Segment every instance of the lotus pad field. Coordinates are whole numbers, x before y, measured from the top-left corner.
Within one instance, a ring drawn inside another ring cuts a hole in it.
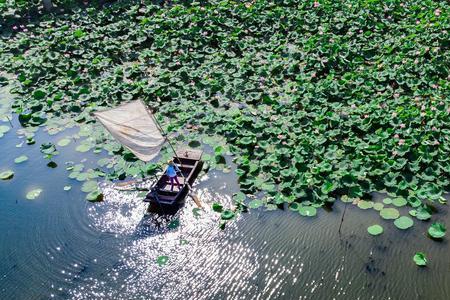
[[[410,213],[414,218],[427,219],[431,213],[428,203],[441,201],[450,184],[450,40],[450,5],[448,1],[277,1],[261,0],[245,2],[226,1],[172,2],[154,5],[149,1],[117,1],[100,9],[94,6],[43,16],[31,22],[12,17],[2,29],[0,63],[6,72],[15,76],[17,100],[11,105],[23,125],[22,132],[32,144],[34,128],[40,125],[52,134],[75,124],[81,127],[80,136],[89,136],[91,140],[77,147],[79,151],[100,151],[104,148],[116,157],[115,166],[109,170],[110,178],[143,175],[153,167],[133,160],[130,153],[107,141],[111,138],[104,132],[93,130],[93,111],[134,99],[142,99],[157,111],[157,116],[169,132],[182,134],[177,139],[195,147],[204,143],[214,145],[215,154],[207,156],[212,165],[228,169],[223,154],[231,153],[236,164],[241,191],[247,195],[265,195],[263,200],[253,200],[252,207],[266,205],[270,207],[287,202],[304,216],[316,215],[316,208],[341,197],[344,201],[357,203],[362,209],[375,208],[386,219],[397,219],[399,215],[395,207],[408,205],[414,208]],[[394,200],[374,205],[369,194],[375,191],[387,192]],[[412,219],[406,217],[397,223],[399,228],[410,228]],[[42,145],[44,154],[51,156],[57,149],[51,145]],[[71,141],[67,139],[55,146],[59,151]],[[91,179],[102,173],[94,170],[86,179]],[[102,166],[114,164],[105,159]]]

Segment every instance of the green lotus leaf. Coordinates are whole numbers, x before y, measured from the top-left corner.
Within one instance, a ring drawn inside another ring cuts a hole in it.
[[[192,210],[194,217],[199,218],[197,217],[201,216],[201,209],[197,207],[193,208]]]
[[[380,216],[384,219],[397,219],[400,215],[399,211],[397,209],[393,208],[383,208],[380,212]]]
[[[400,217],[394,221],[394,224],[397,228],[402,229],[407,229],[413,226],[414,223],[412,219],[406,216],[402,216]]]
[[[221,215],[221,219],[224,220],[229,220],[234,218],[235,214],[233,211],[229,210],[224,210]]]
[[[223,207],[220,203],[214,202],[212,205],[212,207],[213,211],[221,213],[223,211]]]
[[[254,141],[252,138],[248,137],[244,137],[242,138],[237,142],[240,144],[245,145],[249,145],[255,142]]]
[[[372,208],[374,205],[375,204],[371,201],[359,200],[357,206],[360,208],[365,210],[366,209]]]
[[[194,141],[196,140],[192,141],[191,141],[188,143],[189,147],[196,148],[201,146],[201,143],[198,141]]]
[[[72,141],[68,138],[64,138],[60,140],[57,143],[58,146],[63,147],[64,147],[70,144],[71,142]]]
[[[7,171],[0,172],[0,179],[3,180],[8,180],[13,178],[14,176],[14,172],[10,170],[5,170]]]
[[[392,204],[393,200],[392,202],[392,199],[388,198],[384,198],[383,201],[383,203],[387,205]]]
[[[383,209],[384,205],[383,203],[374,203],[373,206],[374,210],[381,211]]]
[[[98,189],[98,186],[96,181],[85,181],[82,186],[81,189],[83,192],[88,193],[95,191]]]
[[[291,204],[290,202],[289,209],[293,211],[298,211],[299,207],[300,209],[300,204],[296,202],[292,202]]]
[[[41,194],[43,190],[38,188],[39,189],[34,189],[30,191],[26,194],[26,199],[31,200],[33,200],[37,198]]]
[[[298,208],[299,213],[303,216],[312,217],[316,215],[317,213],[317,209],[315,207],[311,206],[306,206],[302,205]]]
[[[33,97],[37,100],[41,100],[45,98],[46,97],[46,93],[42,90],[38,90],[40,89],[33,91]]]
[[[89,178],[89,174],[87,173],[77,173],[76,177],[75,178],[76,180],[81,182],[85,181]]]
[[[167,225],[168,230],[169,229],[175,229],[179,227],[180,223],[179,219],[177,218],[173,220]]]
[[[327,181],[322,185],[321,190],[323,194],[327,194],[331,192],[336,189],[336,185],[333,182]]]
[[[248,203],[248,207],[252,208],[253,209],[259,208],[260,207],[264,204],[263,201],[259,200],[260,199],[257,199],[253,200]]]
[[[239,192],[237,193],[233,196],[233,200],[238,203],[243,203],[245,201],[246,197],[245,193]]]
[[[351,203],[355,200],[353,198],[346,196],[348,195],[344,195],[340,197],[340,200],[345,203]]]
[[[18,157],[13,161],[18,164],[24,162],[28,160],[28,157],[26,155],[22,155]]]
[[[422,252],[418,252],[414,255],[413,259],[417,266],[421,266],[422,267],[427,265],[427,260],[426,255]]]
[[[87,152],[93,148],[90,145],[86,144],[81,144],[77,146],[75,150],[79,152],[83,152],[81,153]]]
[[[394,198],[392,201],[392,203],[394,206],[401,207],[406,205],[407,204],[407,200],[405,198],[399,197],[398,198]]]
[[[363,192],[362,191],[361,186],[353,186],[349,188],[349,197],[355,198],[357,197],[361,197],[363,196]]]
[[[86,199],[87,200],[91,202],[99,202],[103,201],[103,198],[104,196],[100,191],[96,190],[97,191],[93,191],[87,194]]]
[[[416,211],[416,218],[423,221],[428,220],[431,218],[431,213],[429,209],[425,207],[419,207]]]
[[[380,234],[383,233],[383,227],[377,224],[370,226],[367,228],[368,233],[375,236]]]
[[[428,230],[428,234],[433,238],[438,239],[440,239],[444,237],[446,233],[446,228],[444,223],[439,222],[435,222],[430,226]]]
[[[76,38],[81,38],[87,34],[81,29],[78,29],[73,32],[73,36]]]
[[[161,267],[167,264],[169,260],[169,257],[167,256],[158,256],[157,260],[156,258],[156,263]]]

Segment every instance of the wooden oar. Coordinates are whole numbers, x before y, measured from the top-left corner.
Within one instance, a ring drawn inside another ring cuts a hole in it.
[[[115,183],[116,186],[121,187],[126,187],[132,184],[135,184],[143,182],[143,180],[130,180],[132,181],[123,182],[119,182]]]
[[[183,179],[188,187],[189,191],[191,191],[191,192],[187,194],[191,197],[197,206],[198,208],[202,209],[203,207],[201,204],[200,197],[199,199],[198,195],[193,192],[193,189],[189,182],[187,182],[187,179],[177,165],[178,171],[177,169],[177,173],[179,172],[183,178]],[[175,156],[180,164],[181,167],[184,167],[183,166],[180,159],[177,155],[175,151],[172,146],[172,149],[175,154]],[[169,144],[170,146],[170,143]]]
[[[203,208],[201,203],[200,199],[197,194],[192,192],[192,193],[187,194],[193,199],[193,200],[197,206],[197,207],[201,209]],[[192,191],[192,187],[188,184],[188,188]]]

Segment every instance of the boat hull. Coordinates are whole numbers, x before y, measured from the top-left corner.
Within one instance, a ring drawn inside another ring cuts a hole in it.
[[[203,162],[201,161],[202,151],[194,150],[183,150],[177,151],[177,155],[173,159],[180,169],[184,176],[178,176],[178,179],[182,185],[182,187],[179,191],[176,184],[173,192],[171,188],[170,180],[167,175],[162,175],[158,180],[151,188],[144,201],[150,203],[147,210],[149,213],[168,214],[174,214],[185,204],[185,200],[190,191],[190,188],[194,183],[203,166]]]

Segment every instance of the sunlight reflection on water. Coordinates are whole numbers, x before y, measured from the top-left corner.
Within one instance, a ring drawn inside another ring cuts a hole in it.
[[[93,297],[112,297],[120,299],[141,298],[137,295],[150,294],[152,298],[171,299],[180,295],[192,294],[206,284],[204,280],[209,276],[204,272],[222,272],[220,267],[218,271],[214,266],[221,266],[223,258],[230,253],[251,253],[245,242],[234,243],[224,240],[224,233],[219,227],[220,214],[211,210],[212,202],[219,202],[225,207],[230,207],[232,203],[231,196],[234,188],[230,188],[216,176],[204,175],[198,182],[208,182],[208,188],[200,186],[194,190],[200,197],[203,207],[199,213],[194,214],[195,204],[187,197],[185,206],[175,216],[159,216],[152,214],[144,216],[147,205],[141,201],[145,193],[119,191],[112,185],[103,184],[102,189],[105,196],[104,202],[91,206],[88,210],[93,226],[102,231],[124,236],[124,242],[119,251],[121,262],[115,267],[105,272],[105,279],[97,278],[87,281],[70,293],[75,299],[89,299]],[[254,256],[247,257],[243,255],[238,264],[232,266],[233,260],[226,263],[231,266],[227,271],[228,275],[223,278],[224,282],[228,280],[249,280],[256,266]],[[156,262],[157,258],[163,255],[169,257],[167,265],[159,267]],[[176,220],[180,221],[178,227],[170,229],[168,225]],[[235,224],[231,223],[227,227],[233,228]],[[208,297],[207,293],[199,298]],[[217,188],[211,188],[211,184]]]

